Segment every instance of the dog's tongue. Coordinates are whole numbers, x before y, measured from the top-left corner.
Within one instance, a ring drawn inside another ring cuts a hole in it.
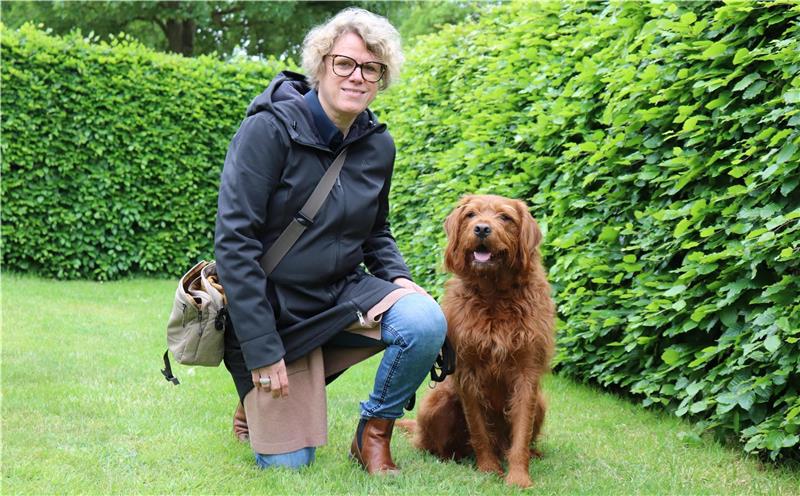
[[[490,260],[491,258],[491,253],[489,252],[480,252],[476,251],[472,254],[474,255],[474,259],[479,262],[486,262]]]

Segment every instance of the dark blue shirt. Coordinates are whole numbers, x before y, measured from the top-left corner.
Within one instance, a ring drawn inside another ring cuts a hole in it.
[[[305,94],[304,98],[312,115],[319,134],[322,139],[324,144],[328,145],[331,150],[337,150],[341,145],[344,138],[341,132],[326,114],[319,100],[317,92],[312,89]]]

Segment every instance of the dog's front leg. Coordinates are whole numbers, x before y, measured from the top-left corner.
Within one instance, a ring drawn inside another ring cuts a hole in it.
[[[510,425],[511,445],[507,453],[508,465],[508,474],[505,480],[507,484],[523,487],[529,487],[532,483],[529,473],[530,456],[530,447],[533,425],[535,420],[536,410],[535,406],[540,390],[538,382],[530,379],[533,374],[522,373],[517,376],[509,403],[508,420]]]
[[[493,472],[503,476],[501,464],[494,451],[488,429],[486,417],[480,402],[480,388],[477,376],[462,374],[457,382],[470,436],[470,443],[475,452],[478,469],[485,472]]]

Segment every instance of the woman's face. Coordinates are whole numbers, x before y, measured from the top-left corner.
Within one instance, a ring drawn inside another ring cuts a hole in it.
[[[325,56],[323,72],[319,77],[318,93],[320,102],[327,115],[338,127],[350,125],[360,113],[364,111],[374,99],[377,94],[379,82],[369,82],[364,79],[360,68],[356,68],[349,76],[344,77],[336,75],[332,70],[333,57]],[[367,50],[366,46],[362,39],[355,33],[346,33],[338,38],[331,50],[331,54],[347,56],[354,60],[359,64],[374,61],[382,62],[377,57]]]

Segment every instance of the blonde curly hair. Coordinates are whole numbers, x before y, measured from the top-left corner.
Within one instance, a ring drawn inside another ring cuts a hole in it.
[[[324,57],[328,54],[339,37],[347,33],[354,33],[364,41],[367,49],[388,66],[379,86],[381,90],[388,88],[398,78],[404,59],[401,47],[400,35],[387,19],[363,9],[351,7],[343,10],[325,23],[315,27],[306,35],[302,47],[302,67],[312,88],[318,89],[319,77],[325,69]]]

